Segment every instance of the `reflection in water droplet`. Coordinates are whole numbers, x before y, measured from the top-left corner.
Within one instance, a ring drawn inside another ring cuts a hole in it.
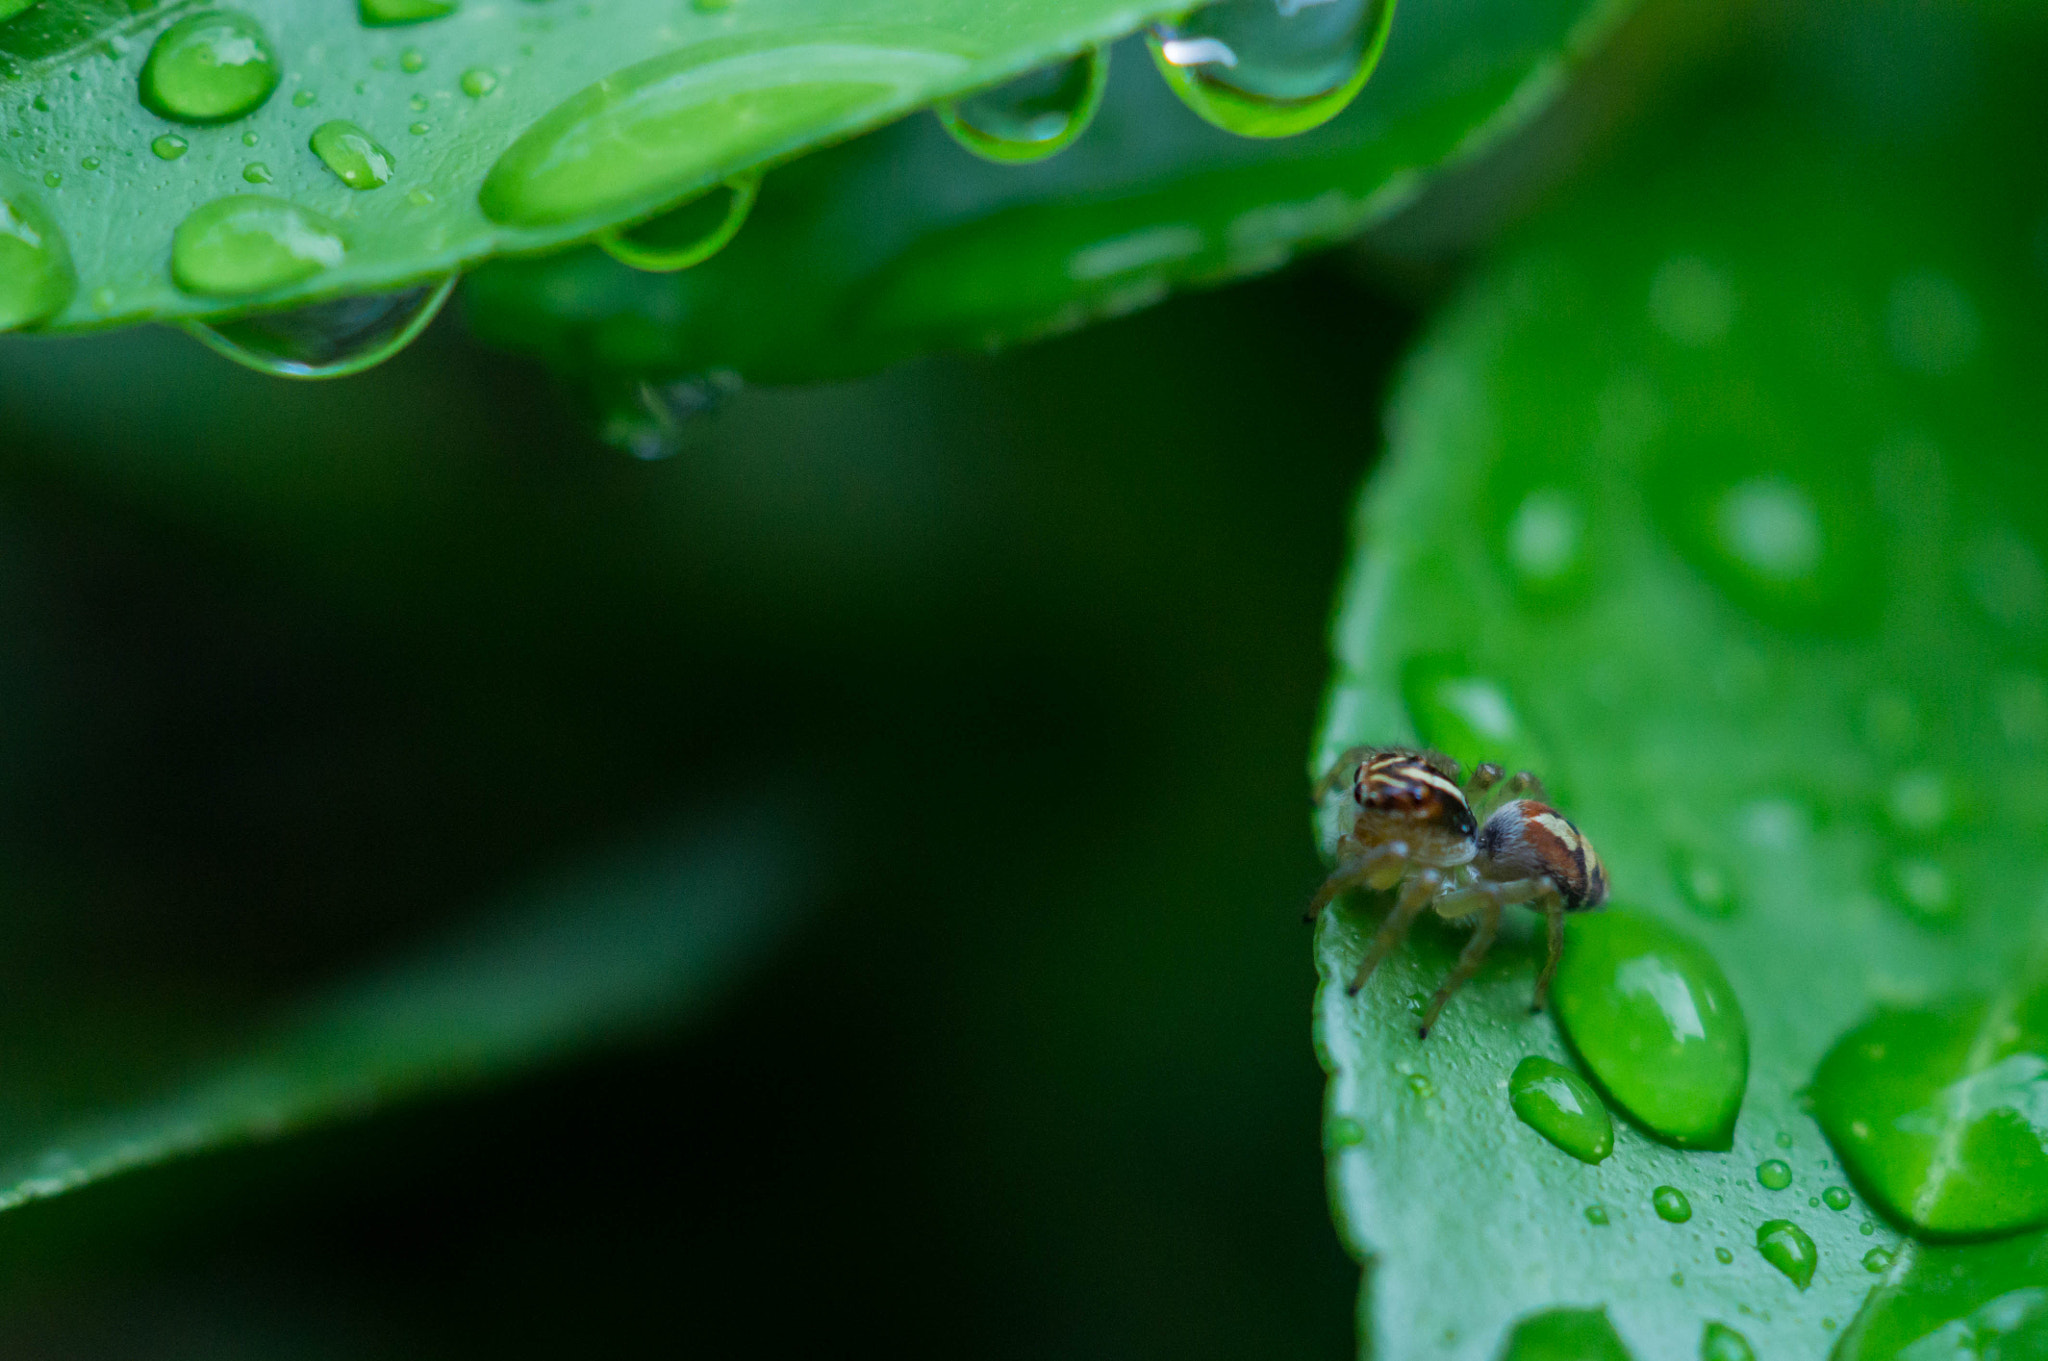
[[[1093,118],[1106,85],[1109,58],[1107,48],[1091,50],[993,87],[938,104],[934,111],[957,143],[980,157],[1002,163],[1021,163],[1045,159],[1073,142]]]
[[[1866,1270],[1874,1274],[1884,1272],[1893,1262],[1893,1254],[1882,1248],[1873,1248],[1864,1254],[1861,1260]]]
[[[1673,872],[1684,901],[1699,915],[1712,919],[1724,919],[1735,915],[1737,903],[1728,874],[1720,865],[1711,860],[1680,847],[1672,856]]]
[[[1514,1070],[1509,1082],[1510,1104],[1518,1118],[1568,1155],[1590,1164],[1597,1164],[1612,1153],[1613,1137],[1610,1115],[1589,1083],[1568,1068],[1540,1056],[1525,1057]]]
[[[140,76],[141,101],[152,111],[173,121],[200,124],[228,121],[254,111],[266,101],[279,83],[281,69],[264,30],[253,18],[231,11],[208,11],[188,16],[171,25],[156,39]]]
[[[384,26],[422,22],[442,17],[455,12],[457,5],[450,0],[359,0],[359,17],[366,26]]]
[[[346,120],[334,120],[323,124],[315,130],[310,139],[310,147],[323,164],[351,189],[361,191],[375,189],[390,182],[395,167],[389,153],[362,128]]]
[[[747,219],[761,184],[759,173],[743,174],[650,220],[599,238],[599,245],[615,258],[635,269],[659,273],[680,271],[704,262],[731,242]]]
[[[189,143],[185,138],[172,134],[164,134],[153,139],[150,145],[153,153],[160,159],[166,161],[174,161],[185,155],[189,148]]]
[[[1591,1225],[1604,1227],[1609,1225],[1610,1219],[1608,1212],[1603,1205],[1596,1204],[1587,1207],[1584,1213],[1587,1220]]]
[[[1365,1139],[1365,1132],[1361,1123],[1353,1117],[1341,1116],[1330,1121],[1327,1137],[1329,1145],[1336,1148],[1347,1148],[1362,1145]]]
[[[271,184],[275,178],[268,166],[262,162],[250,162],[242,169],[242,178],[247,182],[253,184]]]
[[[1516,1323],[1498,1361],[1630,1361],[1630,1356],[1602,1309],[1556,1309],[1533,1315]]]
[[[1748,480],[1730,489],[1719,502],[1714,520],[1718,545],[1741,566],[1769,580],[1786,583],[1809,577],[1819,568],[1823,551],[1819,520],[1812,503],[1802,490],[1781,478],[1767,477]]]
[[[379,365],[409,345],[437,315],[455,286],[454,277],[436,283],[389,293],[332,300],[289,311],[247,316],[217,323],[192,323],[186,328],[215,351],[243,365],[274,376],[314,379],[343,377]]]
[[[2048,986],[2031,992],[1992,1000],[1964,997],[1921,1009],[1884,1012],[1841,1037],[1822,1060],[1812,1086],[1816,1116],[1857,1184],[1890,1213],[1922,1230],[1943,1234],[1990,1235],[2048,1222]]]
[[[1784,1190],[1790,1186],[1792,1177],[1788,1164],[1781,1160],[1773,1159],[1760,1164],[1756,1171],[1757,1182],[1764,1187],[1771,1190]]]
[[[170,263],[175,284],[188,293],[225,297],[263,292],[296,282],[338,265],[347,251],[339,228],[325,217],[284,200],[254,194],[218,199],[195,210],[175,230]]]
[[[1554,585],[1566,577],[1579,562],[1584,516],[1576,501],[1567,493],[1556,488],[1541,488],[1524,497],[1508,527],[1507,557],[1523,584],[1540,588]]]
[[[1903,367],[1922,374],[1939,375],[1955,371],[1971,358],[1979,344],[1981,328],[1975,305],[1955,282],[1938,274],[1924,273],[1901,278],[1892,289],[1887,308],[1888,331],[1894,358]]]
[[[579,92],[531,125],[494,164],[479,193],[479,206],[492,221],[515,226],[547,226],[603,217],[611,220],[651,211],[809,141],[820,128],[848,128],[921,99],[929,89],[956,81],[969,66],[965,55],[948,50],[819,41],[733,54],[712,44],[695,44],[628,68]]]
[[[1734,1257],[1732,1251],[1725,1247],[1715,1247],[1714,1252],[1717,1260],[1723,1264],[1732,1264]]]
[[[1322,124],[1343,110],[1363,87],[1379,59],[1393,15],[1393,0],[1220,0],[1173,23],[1155,24],[1149,39],[1155,62],[1175,93],[1205,120],[1238,135],[1261,137],[1291,136]]]
[[[1701,1361],[1755,1361],[1753,1349],[1744,1335],[1719,1323],[1709,1322],[1705,1327],[1701,1342]]]
[[[1795,1224],[1787,1220],[1771,1220],[1760,1226],[1757,1232],[1757,1245],[1762,1256],[1803,1290],[1810,1284],[1817,1262],[1817,1250],[1811,1238]]]
[[[1728,1148],[1746,1084],[1749,1036],[1741,1008],[1719,967],[1705,948],[1639,912],[1618,911],[1575,916],[1568,922],[1566,944],[1553,995],[1557,1018],[1602,1089],[1655,1134],[1681,1147]]]
[[[55,221],[26,187],[22,187],[0,170],[0,333],[35,325],[55,317],[70,301],[76,286],[76,275],[66,243]]]
[[[678,454],[693,431],[743,388],[741,377],[729,370],[713,370],[702,376],[661,382],[632,381],[614,394],[600,424],[600,435],[610,444],[643,461],[658,461]]]
[[[1825,1189],[1821,1198],[1823,1203],[1832,1211],[1845,1211],[1852,1203],[1852,1195],[1845,1187],[1833,1186]]]
[[[1688,1198],[1674,1186],[1658,1186],[1653,1193],[1653,1207],[1659,1218],[1672,1223],[1684,1223],[1692,1217],[1692,1211]]]
[[[499,83],[499,77],[493,72],[484,68],[478,67],[466,70],[460,78],[459,87],[465,95],[471,98],[480,99],[494,91]]]
[[[1736,296],[1725,275],[1701,258],[1687,255],[1668,258],[1654,274],[1649,291],[1649,313],[1653,322],[1669,337],[1684,344],[1700,347],[1724,339],[1735,317]]]

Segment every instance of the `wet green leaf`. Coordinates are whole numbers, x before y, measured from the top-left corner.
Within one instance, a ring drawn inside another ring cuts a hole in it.
[[[1897,1112],[1881,1083],[1834,1095],[1886,1119],[1940,1117],[1957,1081],[1996,1070],[1998,1090],[1964,1092],[1999,1137],[1936,1139],[1970,1205],[2035,1203],[2041,1161],[2004,1157],[2036,1107],[2028,966],[2048,923],[2048,478],[2039,456],[2048,351],[2039,249],[2048,175],[2010,160],[2007,134],[2048,114],[2037,72],[2048,42],[2038,19],[1862,7],[1809,14],[1795,55],[1768,46],[1538,218],[1431,329],[1392,400],[1389,453],[1367,489],[1333,637],[1337,660],[1316,765],[1356,742],[1412,740],[1433,721],[1414,667],[1491,697],[1470,713],[1502,714],[1610,869],[1613,924],[1633,918],[1674,929],[1713,959],[1747,1020],[1749,1078],[1727,1151],[1679,1147],[1617,1120],[1612,1154],[1595,1167],[1567,1157],[1515,1118],[1509,1076],[1529,1053],[1573,1061],[1554,1018],[1528,1012],[1541,938],[1532,915],[1420,1043],[1414,1009],[1455,957],[1461,934],[1427,922],[1354,1001],[1343,988],[1380,914],[1372,901],[1348,901],[1319,930],[1318,1047],[1331,1076],[1327,1114],[1363,1136],[1330,1154],[1334,1206],[1345,1238],[1371,1265],[1361,1345],[1377,1358],[1494,1358],[1517,1321],[1544,1309],[1601,1307],[1635,1356],[1697,1356],[1709,1323],[1739,1331],[1762,1358],[1824,1355],[1881,1278],[1899,1340],[2018,1307],[1979,1258],[1934,1254],[1960,1274],[1938,1277],[1916,1248],[1887,1263],[1901,1236],[1801,1099],[1833,1046],[1871,1018],[1974,1004],[1959,1061],[1934,1063]],[[1843,70],[1914,71],[1916,81],[1846,97]],[[1691,1217],[1667,1223],[1655,1211],[1657,1187],[1683,1192]]]
[[[1837,1361],[2034,1361],[2048,1355],[2048,1235],[2038,1233],[1982,1245],[1925,1247],[1914,1244],[1900,1253],[1833,1354]]]

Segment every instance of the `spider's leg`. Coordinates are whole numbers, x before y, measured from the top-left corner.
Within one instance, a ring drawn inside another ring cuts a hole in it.
[[[1404,938],[1415,917],[1420,914],[1441,889],[1441,877],[1435,870],[1423,870],[1412,875],[1404,884],[1395,905],[1373,938],[1348,987],[1348,993],[1355,995],[1375,970]]]
[[[1344,892],[1364,885],[1383,872],[1390,863],[1405,862],[1409,850],[1404,842],[1394,842],[1367,850],[1350,860],[1342,860],[1317,889],[1304,913],[1304,921],[1312,924],[1335,898]]]
[[[1355,771],[1360,762],[1377,750],[1371,746],[1354,746],[1343,752],[1313,787],[1311,798],[1312,802],[1318,804],[1349,775]]]
[[[1462,951],[1456,964],[1430,999],[1418,1031],[1419,1037],[1425,1039],[1449,997],[1475,974],[1497,935],[1503,911],[1498,904],[1489,902],[1480,907],[1478,924],[1471,939]]]
[[[1500,881],[1481,878],[1464,886],[1446,892],[1436,902],[1435,909],[1440,916],[1450,919],[1467,916],[1488,906],[1498,908],[1532,901],[1554,888],[1546,878],[1532,878]]]
[[[1546,917],[1547,955],[1537,982],[1532,1009],[1539,1012],[1545,1008],[1548,991],[1563,952],[1565,910],[1562,897],[1553,890],[1542,897],[1541,908]]]

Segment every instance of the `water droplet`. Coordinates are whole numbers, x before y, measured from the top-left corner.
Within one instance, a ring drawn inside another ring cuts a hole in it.
[[[455,285],[452,277],[437,283],[383,294],[332,300],[289,311],[245,316],[220,323],[191,323],[187,329],[212,349],[246,366],[274,376],[298,378],[335,378],[361,372],[385,361],[409,345],[438,314]]]
[[[359,16],[362,23],[371,26],[389,26],[429,21],[455,12],[457,5],[450,0],[359,0]]]
[[[1834,1211],[1845,1211],[1852,1203],[1851,1193],[1844,1187],[1834,1186],[1825,1189],[1821,1198],[1826,1207]]]
[[[249,162],[242,170],[242,178],[247,182],[253,184],[271,184],[275,178],[268,166],[262,162]]]
[[[694,266],[716,254],[732,240],[746,220],[757,195],[760,177],[750,172],[645,222],[601,238],[599,243],[611,256],[636,269],[652,272],[674,272]]]
[[[1924,926],[1939,928],[1954,924],[1960,917],[1960,899],[1946,870],[1937,861],[1919,857],[1908,857],[1895,862],[1891,868],[1892,897],[1908,915]]]
[[[1685,1282],[1683,1273],[1674,1271],[1669,1278],[1671,1283],[1675,1287],[1682,1287]]]
[[[418,136],[425,136],[430,130],[429,124],[423,122],[415,122],[409,126],[408,130],[411,135]]]
[[[1817,1262],[1817,1251],[1810,1237],[1789,1220],[1771,1220],[1760,1226],[1757,1232],[1757,1246],[1764,1259],[1788,1277],[1803,1291],[1809,1285]]]
[[[1789,1131],[1780,1131],[1774,1137],[1774,1142],[1780,1149],[1791,1149],[1794,1145],[1794,1139]]]
[[[1821,1063],[1812,1087],[1819,1122],[1857,1183],[1889,1213],[1924,1231],[1950,1235],[2002,1233],[2048,1221],[2048,987],[2023,995],[1954,999],[1925,1008],[1882,1013],[1838,1039]]]
[[[339,264],[346,253],[340,229],[322,216],[284,200],[258,195],[241,195],[215,200],[196,209],[175,230],[171,258],[172,276],[178,287],[189,293],[226,297],[263,292],[302,280]]]
[[[1004,83],[938,104],[934,112],[957,142],[975,155],[1001,163],[1023,163],[1043,159],[1066,147],[1082,133],[1093,118],[1107,83],[1108,49],[1092,49],[1072,58],[1046,66]]]
[[[300,89],[293,94],[291,102],[295,107],[304,108],[314,105],[317,101],[317,93],[309,89]]]
[[[1707,346],[1727,336],[1736,312],[1736,293],[1723,273],[1697,256],[1683,255],[1665,260],[1653,276],[1649,293],[1649,313],[1653,323],[1671,339],[1690,346]]]
[[[1757,1181],[1765,1188],[1771,1190],[1784,1190],[1790,1186],[1792,1177],[1788,1164],[1781,1160],[1773,1159],[1766,1161],[1759,1165],[1756,1171]]]
[[[1882,1248],[1873,1248],[1866,1252],[1861,1260],[1865,1269],[1874,1274],[1884,1272],[1893,1262],[1893,1254]]]
[[[253,18],[231,11],[209,11],[187,16],[165,30],[155,41],[141,74],[140,91],[143,103],[158,115],[179,122],[201,124],[228,121],[255,111],[268,99],[280,80],[280,66],[263,29]]]
[[[1701,1342],[1701,1361],[1755,1361],[1754,1351],[1744,1335],[1719,1323],[1709,1322],[1705,1326]]]
[[[408,101],[408,105],[414,112],[425,112],[430,106],[430,102],[424,94],[414,94]]]
[[[1715,513],[1715,529],[1718,546],[1742,568],[1772,583],[1787,583],[1811,577],[1820,566],[1823,550],[1820,522],[1811,501],[1800,488],[1778,477],[1762,477],[1741,482],[1724,494]]]
[[[431,192],[419,187],[416,187],[408,191],[406,198],[408,203],[416,207],[424,207],[432,205],[436,201]]]
[[[334,120],[321,125],[311,136],[310,147],[323,164],[352,190],[371,190],[389,183],[394,172],[392,157],[365,130],[350,121]]]
[[[1588,1222],[1595,1226],[1605,1227],[1609,1225],[1610,1219],[1607,1209],[1603,1205],[1595,1204],[1587,1207],[1584,1213]]]
[[[399,65],[402,71],[409,73],[418,73],[426,67],[427,59],[424,53],[415,47],[409,47],[403,50],[399,58]]]
[[[1610,1115],[1589,1083],[1568,1068],[1541,1056],[1526,1056],[1513,1071],[1509,1082],[1510,1104],[1518,1118],[1568,1155],[1590,1164],[1597,1164],[1612,1153],[1613,1137]]]
[[[1541,590],[1559,585],[1580,565],[1584,519],[1579,503],[1568,493],[1556,488],[1542,488],[1529,492],[1521,501],[1507,528],[1506,557],[1523,585]]]
[[[1361,1123],[1352,1117],[1340,1116],[1332,1120],[1328,1127],[1327,1141],[1331,1147],[1342,1148],[1356,1147],[1364,1143],[1366,1133]]]
[[[1288,136],[1318,126],[1340,113],[1364,86],[1378,60],[1393,14],[1392,0],[1221,0],[1174,22],[1154,25],[1149,42],[1156,64],[1175,93],[1202,118],[1232,133],[1257,137]]]
[[[959,52],[822,41],[731,53],[698,44],[637,64],[582,90],[534,123],[496,160],[479,193],[480,207],[492,221],[515,226],[548,226],[585,220],[612,221],[657,209],[811,141],[821,128],[852,128],[919,98],[925,90],[957,80],[969,63]]]
[[[1938,831],[1950,818],[1953,802],[1948,781],[1938,771],[1921,770],[1904,773],[1893,781],[1887,797],[1887,809],[1894,827],[1909,834],[1925,835]]]
[[[480,99],[494,91],[499,82],[499,77],[493,72],[485,68],[477,67],[466,70],[460,78],[459,87],[466,96],[476,99]]]
[[[1524,1318],[1514,1326],[1499,1361],[1630,1361],[1630,1356],[1602,1309],[1555,1309]]]
[[[1672,867],[1682,898],[1699,915],[1712,919],[1725,919],[1734,915],[1738,906],[1730,879],[1724,868],[1712,860],[1681,848],[1672,853]]]
[[[1876,1230],[1876,1226],[1874,1222],[1866,1220],[1859,1225],[1859,1232],[1865,1236],[1873,1236]]]
[[[1688,1199],[1683,1192],[1673,1186],[1658,1186],[1653,1193],[1653,1207],[1659,1218],[1672,1223],[1684,1223],[1692,1217],[1692,1210]]]
[[[1981,330],[1977,310],[1968,295],[1955,282],[1936,273],[1920,273],[1900,279],[1891,291],[1887,309],[1888,331],[1894,358],[1904,368],[1927,375],[1942,375],[1958,369],[1971,358],[1978,346]]]
[[[49,112],[53,108],[46,95],[38,94],[32,99],[32,107],[39,112]]]
[[[26,187],[19,187],[0,170],[0,333],[35,325],[55,317],[69,303],[76,286],[76,276],[66,243],[54,220]]]
[[[644,462],[669,458],[680,452],[691,431],[699,428],[704,418],[716,412],[744,386],[738,374],[721,368],[696,377],[659,382],[633,381],[603,395],[609,399],[600,426],[601,438]]]
[[[1500,761],[1509,771],[1525,769],[1541,773],[1552,784],[1551,795],[1558,796],[1553,763],[1526,728],[1509,691],[1502,683],[1450,657],[1419,657],[1411,660],[1402,670],[1402,692],[1409,717],[1422,743],[1472,766],[1482,761]]]
[[[735,0],[691,0],[691,8],[699,13],[706,14],[719,13],[731,9]]]
[[[254,148],[257,145],[260,139],[255,131],[251,130],[243,133],[241,137],[242,144],[246,147]]]
[[[46,187],[53,188],[61,187],[63,180],[62,173],[51,169],[43,174],[43,182]]]
[[[175,134],[164,134],[153,139],[150,145],[153,153],[160,159],[173,162],[183,156],[190,148],[187,140]]]
[[[1732,1264],[1734,1257],[1732,1251],[1725,1247],[1715,1247],[1714,1253],[1717,1260],[1723,1264]]]
[[[1427,1098],[1435,1095],[1435,1088],[1430,1078],[1423,1074],[1416,1073],[1408,1075],[1406,1083],[1410,1090],[1417,1096]]]
[[[1748,1032],[1741,1008],[1719,967],[1704,948],[1652,918],[1634,911],[1576,915],[1568,921],[1566,944],[1553,995],[1558,1020],[1603,1090],[1654,1134],[1682,1147],[1728,1148],[1747,1080]]]

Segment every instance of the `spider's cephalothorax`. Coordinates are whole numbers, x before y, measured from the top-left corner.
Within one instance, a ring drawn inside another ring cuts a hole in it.
[[[1535,1004],[1540,1010],[1561,954],[1564,913],[1599,908],[1608,896],[1606,871],[1593,847],[1571,822],[1544,802],[1520,796],[1541,786],[1525,771],[1504,782],[1501,766],[1482,763],[1461,786],[1458,764],[1440,755],[1400,749],[1357,748],[1346,753],[1317,786],[1317,799],[1348,782],[1350,792],[1336,849],[1337,865],[1310,902],[1311,921],[1340,894],[1351,887],[1400,888],[1392,910],[1375,935],[1349,986],[1354,994],[1403,937],[1417,915],[1429,907],[1447,919],[1474,918],[1474,935],[1425,1009],[1419,1032],[1424,1038],[1450,995],[1473,975],[1497,934],[1504,907],[1521,902],[1545,913],[1548,951],[1536,988]],[[1480,824],[1473,810],[1490,796],[1511,795]]]

